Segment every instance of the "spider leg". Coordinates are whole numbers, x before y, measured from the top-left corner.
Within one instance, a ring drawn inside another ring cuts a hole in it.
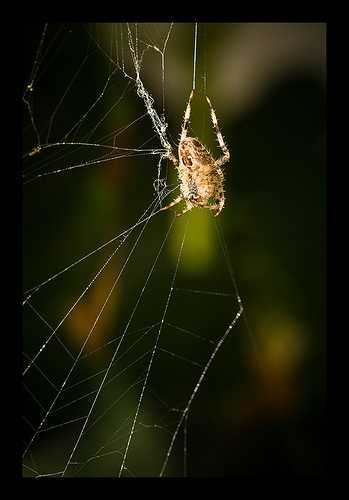
[[[202,208],[206,208],[212,211],[213,212],[215,217],[219,215],[219,214],[222,210],[224,206],[225,202],[224,196],[223,196],[213,205],[209,204],[201,205]]]
[[[214,208],[215,212],[214,216],[217,217],[223,208],[224,206],[224,199],[222,199],[219,204]]]
[[[178,166],[178,161],[173,152],[171,148],[170,150],[169,148],[168,153],[167,155],[169,159],[174,165],[176,169]]]
[[[179,203],[183,200],[183,196],[181,195],[180,195],[170,203],[164,207],[163,207],[158,211],[162,211],[166,210]]]
[[[223,199],[220,203],[213,205],[205,205],[201,208],[207,208],[211,210],[214,214],[215,217],[219,215],[219,214],[222,210],[224,206],[224,201]]]
[[[191,102],[193,97],[194,91],[195,90],[192,90],[188,101],[185,113],[182,127],[181,131],[180,142],[184,139],[185,139],[187,135],[189,122],[191,111]]]
[[[223,152],[223,156],[222,156],[218,159],[215,162],[215,167],[218,168],[222,166],[224,164],[229,161],[230,157],[230,154],[228,149],[224,141],[223,137],[219,128],[218,122],[214,109],[208,96],[206,96],[206,99],[208,104],[210,108],[211,116],[211,118],[213,125],[217,138],[219,145]]]
[[[181,216],[192,209],[194,207],[191,205],[187,204],[186,208],[181,212],[175,215],[178,217]]]

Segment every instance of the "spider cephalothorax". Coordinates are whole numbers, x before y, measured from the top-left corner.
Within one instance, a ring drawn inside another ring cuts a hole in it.
[[[178,150],[179,162],[171,151],[169,157],[173,162],[177,169],[180,182],[180,190],[181,194],[169,204],[160,210],[165,210],[173,206],[182,201],[185,201],[186,207],[179,215],[181,215],[195,207],[207,208],[215,212],[215,217],[219,214],[224,205],[224,193],[223,186],[224,176],[221,167],[223,164],[229,161],[230,155],[218,126],[217,119],[214,110],[208,97],[206,96],[207,101],[211,111],[211,117],[219,144],[223,152],[223,156],[216,160],[212,156],[206,148],[197,138],[187,137],[187,132],[189,123],[191,108],[191,102],[193,95],[192,90],[187,106],[184,118]]]

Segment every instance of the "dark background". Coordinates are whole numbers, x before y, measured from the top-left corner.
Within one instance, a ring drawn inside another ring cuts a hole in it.
[[[217,226],[222,231],[247,315],[235,327],[212,364],[191,409],[188,425],[188,476],[274,475],[323,476],[325,469],[324,409],[325,401],[325,140],[326,24],[270,24],[214,23],[199,25],[197,77],[197,94],[193,104],[192,131],[218,156],[204,99],[205,82],[232,157],[226,169],[226,205],[216,225],[208,211],[195,211],[175,221],[156,271],[132,326],[136,330],[161,319],[186,221],[190,220],[175,286],[203,290],[232,291],[227,264],[217,237]],[[153,155],[117,160],[42,177],[36,175],[99,159],[103,153],[93,147],[72,148],[66,144],[23,159],[23,253],[24,291],[37,284],[133,224],[152,200],[158,157]],[[59,142],[96,100],[113,68],[105,54],[117,57],[111,42],[124,27],[58,24],[49,25],[32,101],[33,115],[44,145],[51,116],[55,116],[47,143]],[[123,132],[119,131],[145,112],[143,104],[119,70],[111,80],[102,100],[66,140],[139,148],[147,140],[146,148],[160,147],[147,116]],[[95,332],[88,351],[113,339],[123,326],[172,219],[173,211],[157,215],[144,233]],[[175,145],[192,80],[193,24],[174,25],[166,52],[165,101],[169,135]],[[167,320],[207,338],[217,340],[235,315],[238,304],[217,299],[178,293],[173,297]],[[58,322],[112,250],[107,248],[40,290],[30,302],[52,327]],[[76,355],[136,237],[136,233],[122,248],[120,254],[59,330],[62,340]],[[200,371],[191,371],[188,364],[159,357],[150,386],[175,408],[188,399]],[[40,433],[33,454],[38,471],[46,474],[60,469],[79,427],[61,426],[58,434]],[[24,391],[26,419],[36,428],[55,394],[34,368],[25,382],[31,393]],[[157,475],[164,444],[153,437],[139,438],[129,459],[137,475]],[[183,339],[166,326],[162,332],[163,348],[205,365],[211,350]],[[69,362],[56,340],[38,360],[38,366],[58,387],[69,370]],[[50,332],[27,305],[23,310],[23,348],[32,357]],[[157,109],[161,111],[162,88],[160,55],[149,50],[144,59],[143,83],[153,95]],[[29,80],[43,26],[25,25],[24,48],[24,89]],[[102,435],[112,435],[115,421],[136,408],[132,397],[114,411],[103,425]],[[159,46],[168,25],[139,26],[139,37]],[[112,460],[85,469],[85,475],[115,475],[120,465],[116,454]],[[27,153],[38,143],[24,105],[23,153]],[[80,368],[85,378],[107,364],[114,350],[108,351]],[[134,379],[127,377],[103,396],[99,413]],[[143,420],[160,423],[162,407],[150,399]],[[104,438],[94,434],[82,444],[81,456],[91,456]],[[81,402],[74,412],[56,416],[52,426],[85,413]],[[125,90],[125,96],[91,137],[91,130]],[[181,465],[183,435],[173,455]],[[171,183],[177,182],[172,167],[163,162]],[[27,444],[33,430],[24,423],[24,440]],[[170,474],[181,475],[182,466],[173,464]],[[154,344],[148,344],[139,342],[139,355]],[[164,421],[172,430],[173,418],[168,413]],[[79,388],[74,399],[88,392],[88,388]],[[56,106],[69,87],[57,111]]]

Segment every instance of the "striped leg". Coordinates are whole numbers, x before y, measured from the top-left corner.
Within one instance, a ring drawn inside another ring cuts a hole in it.
[[[182,212],[176,214],[177,217],[184,215],[186,212],[190,211],[193,207],[193,205],[187,203],[187,205],[182,211]]]
[[[180,143],[183,139],[185,139],[187,135],[189,122],[191,110],[191,102],[193,97],[194,91],[192,90],[188,101],[187,106],[184,117],[181,133],[180,139]]]
[[[163,207],[158,211],[162,211],[166,210],[179,203],[183,200],[183,196],[181,195],[180,194],[177,198],[170,203],[164,207]]]
[[[206,96],[206,99],[210,108],[212,122],[217,138],[219,145],[223,152],[223,156],[216,160],[215,163],[215,167],[217,168],[221,167],[224,163],[228,162],[230,158],[230,154],[228,149],[225,143],[222,135],[219,128],[217,118],[214,109],[208,96]]]

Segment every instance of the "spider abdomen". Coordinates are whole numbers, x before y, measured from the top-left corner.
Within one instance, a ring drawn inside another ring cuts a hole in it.
[[[224,176],[221,166],[228,162],[230,158],[230,154],[219,128],[215,112],[209,99],[206,95],[206,99],[211,111],[211,118],[219,145],[224,155],[215,160],[206,147],[196,137],[187,137],[188,128],[190,119],[191,106],[194,90],[192,90],[189,98],[184,116],[178,149],[178,161],[174,156],[170,148],[168,156],[173,162],[177,170],[180,183],[180,195],[161,210],[165,210],[183,201],[185,202],[186,206],[179,215],[183,214],[195,207],[200,208],[206,208],[212,211],[216,217],[221,211],[224,206],[225,201],[223,188]]]
[[[203,165],[206,164],[211,164],[213,160],[212,156],[202,143],[198,139],[189,137],[180,142],[179,147],[179,155],[180,163],[185,166],[189,168],[197,164]]]

